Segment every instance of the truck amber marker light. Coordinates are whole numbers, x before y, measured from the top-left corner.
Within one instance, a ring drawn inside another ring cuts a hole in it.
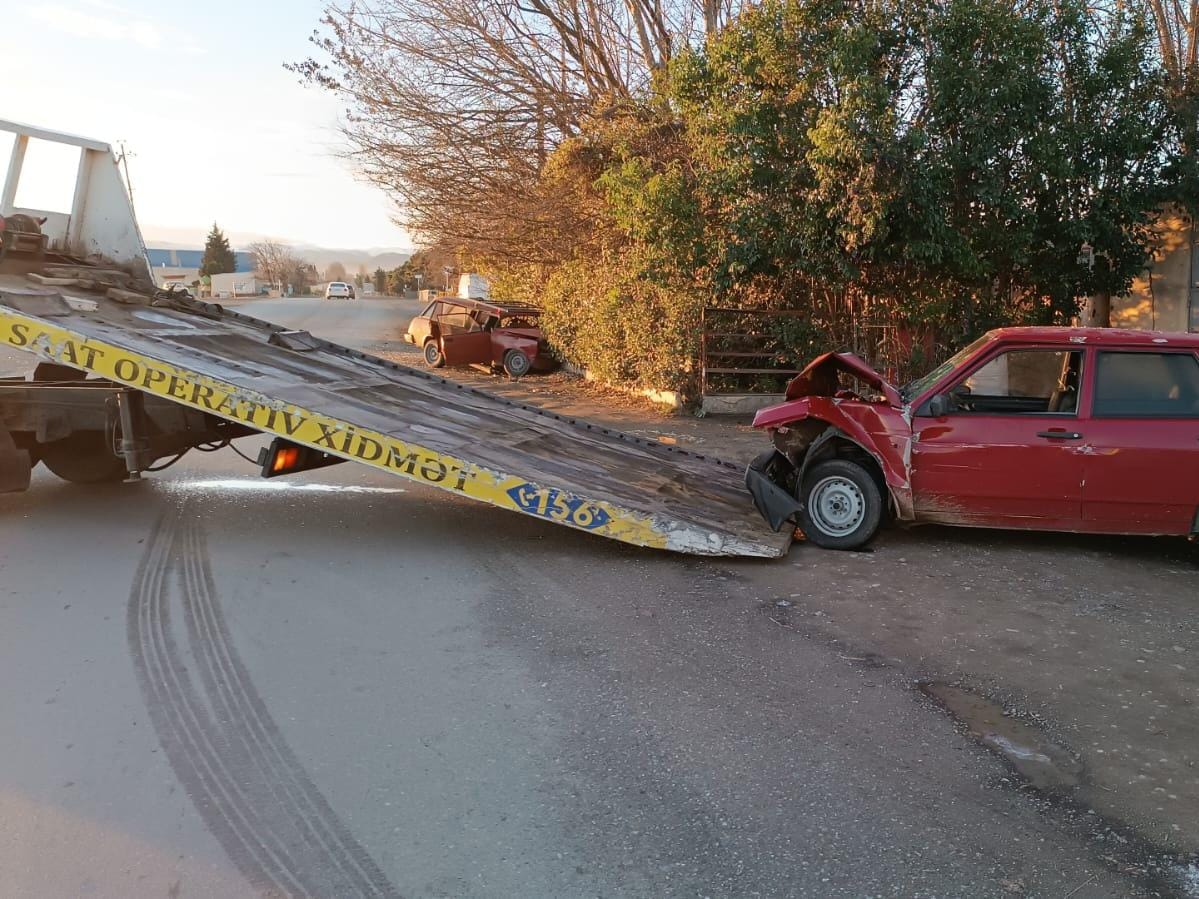
[[[296,466],[299,458],[299,447],[284,447],[276,451],[271,467],[272,472],[279,473],[290,470]]]
[[[261,450],[257,461],[261,469],[261,476],[265,478],[311,470],[341,463],[346,460],[312,448],[296,444],[276,436],[269,445]]]

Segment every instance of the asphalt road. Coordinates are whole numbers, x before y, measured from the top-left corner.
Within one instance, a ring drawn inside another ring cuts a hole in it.
[[[1156,881],[1125,874],[1067,811],[1012,788],[1003,762],[963,737],[904,677],[801,634],[764,610],[778,594],[762,594],[754,568],[640,551],[346,465],[268,483],[229,450],[197,455],[137,486],[73,487],[38,469],[30,492],[0,497],[0,888],[6,897],[369,896],[442,897],[1129,896],[1167,889]],[[398,338],[414,302],[289,300],[255,303],[255,314],[359,346]],[[765,564],[776,579],[794,559]]]

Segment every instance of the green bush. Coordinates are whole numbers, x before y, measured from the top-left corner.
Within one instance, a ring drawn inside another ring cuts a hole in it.
[[[567,361],[586,368],[604,380],[638,386],[679,390],[693,395],[697,386],[697,365],[701,301],[695,292],[674,290],[655,284],[643,277],[635,260],[617,257],[604,262],[577,259],[558,268],[548,279],[539,301],[545,310],[543,324],[549,341]]]

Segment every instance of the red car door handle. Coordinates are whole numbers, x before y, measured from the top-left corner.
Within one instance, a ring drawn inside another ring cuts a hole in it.
[[[1083,435],[1081,433],[1062,430],[1050,430],[1046,431],[1037,432],[1036,436],[1051,439],[1055,439],[1076,440],[1081,439]]]

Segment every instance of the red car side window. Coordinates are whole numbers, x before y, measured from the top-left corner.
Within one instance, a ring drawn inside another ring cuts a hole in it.
[[[1121,352],[1099,352],[1097,363],[1093,412],[1094,417],[1142,417],[1187,418],[1199,417],[1199,359],[1191,353]]]
[[[1077,413],[1078,387],[1083,355],[1081,351],[1030,348],[1009,350],[1000,354],[977,369],[950,392],[957,412],[1011,415],[1032,414],[1073,415]]]

